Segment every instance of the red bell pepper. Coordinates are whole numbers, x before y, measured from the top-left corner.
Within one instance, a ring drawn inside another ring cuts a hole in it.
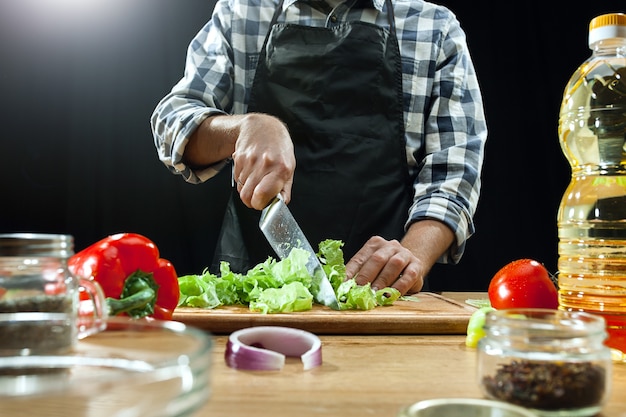
[[[140,234],[132,233],[120,233],[105,238],[93,244],[72,256],[67,263],[72,274],[88,279],[92,279],[99,283],[105,293],[109,315],[127,315],[133,318],[151,317],[162,320],[170,320],[180,297],[177,273],[169,261],[160,257],[159,250],[153,242]]]

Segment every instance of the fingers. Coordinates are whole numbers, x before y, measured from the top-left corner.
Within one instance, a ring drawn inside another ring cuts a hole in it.
[[[392,285],[393,287],[398,289],[402,294],[412,294],[420,292],[424,284],[424,275],[418,272],[410,271],[400,275],[396,281]]]
[[[233,161],[233,177],[242,202],[247,206],[259,210],[263,209],[277,194],[281,194],[287,204],[291,197],[291,191],[296,162],[292,142],[286,127],[277,119],[267,115],[251,114],[242,124],[232,157]]]
[[[423,285],[423,269],[420,262],[408,249],[403,247],[397,240],[388,241],[375,235],[354,256],[346,265],[346,275],[348,279],[354,277],[358,285],[363,285],[369,282],[374,290],[392,286],[397,289],[403,294],[419,292]]]
[[[273,198],[280,193],[286,203],[289,203],[291,196],[291,191],[293,180],[291,174],[286,180],[282,176],[272,171],[272,169],[280,170],[275,167],[268,167],[266,172],[254,172],[246,177],[243,173],[236,177],[236,187],[242,201],[246,206],[260,210],[266,207]]]

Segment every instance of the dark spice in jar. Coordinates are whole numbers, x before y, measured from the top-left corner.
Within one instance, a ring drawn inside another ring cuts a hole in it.
[[[601,402],[605,391],[605,368],[590,362],[553,362],[531,361],[514,361],[508,364],[501,365],[493,376],[484,376],[483,381],[484,387],[491,396],[497,399],[525,407],[544,410],[552,410],[587,407],[596,405]]]
[[[0,313],[36,312],[67,313],[72,313],[72,307],[71,300],[65,295],[54,295],[39,294],[26,297],[25,296],[10,298],[0,299]]]
[[[73,324],[70,319],[73,313],[72,300],[65,295],[50,295],[40,294],[35,296],[10,298],[0,300],[0,314],[23,313],[66,313],[68,318],[52,322],[44,320],[4,321],[0,327],[0,355],[16,354],[12,351],[27,349],[33,353],[43,352],[50,353],[66,351],[72,346],[74,334]]]

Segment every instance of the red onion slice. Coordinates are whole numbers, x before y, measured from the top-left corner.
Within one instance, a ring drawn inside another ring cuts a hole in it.
[[[321,341],[317,336],[309,332],[299,329],[276,326],[258,326],[243,329],[233,332],[229,337],[225,352],[225,360],[227,365],[232,368],[248,370],[281,370],[284,366],[286,356],[293,357],[300,356],[305,370],[311,369],[322,364]]]

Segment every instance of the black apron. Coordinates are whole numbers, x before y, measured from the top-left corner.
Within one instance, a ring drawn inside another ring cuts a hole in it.
[[[273,114],[287,125],[294,144],[296,168],[289,207],[314,249],[325,239],[343,240],[346,263],[374,234],[389,239],[401,239],[412,198],[412,189],[407,166],[403,116],[401,60],[395,30],[391,0],[386,0],[386,11],[389,17],[390,29],[364,22],[341,23],[333,27],[311,27],[275,22],[282,11],[282,0],[275,14],[260,55],[247,111]],[[244,272],[275,254],[258,227],[260,212],[244,206],[237,193],[233,192],[218,246],[213,269],[221,259],[230,262],[232,271]]]

